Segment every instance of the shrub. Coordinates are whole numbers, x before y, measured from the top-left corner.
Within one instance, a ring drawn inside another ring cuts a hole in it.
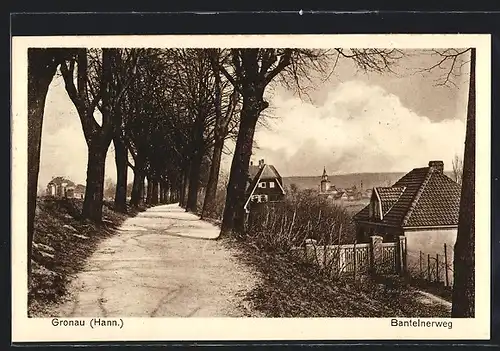
[[[333,204],[318,196],[314,192],[304,191],[287,198],[284,202],[270,203],[252,203],[248,220],[248,237],[261,247],[267,250],[275,250],[287,252],[293,247],[303,246],[306,238],[315,239],[319,245],[328,245],[350,243],[354,242],[355,232],[351,217],[342,207]]]

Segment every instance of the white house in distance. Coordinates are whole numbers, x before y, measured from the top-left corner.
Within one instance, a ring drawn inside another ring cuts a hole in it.
[[[74,182],[64,177],[59,176],[57,177],[53,177],[51,181],[47,185],[46,191],[46,195],[58,198],[74,198],[83,199],[84,197],[86,187],[84,185],[80,184],[75,185]]]
[[[358,242],[366,242],[371,235],[379,235],[387,242],[396,241],[399,236],[405,236],[407,245],[407,261],[408,269],[414,272],[419,270],[422,265],[422,258],[420,252],[424,254],[424,265],[427,266],[428,255],[434,259],[438,254],[444,260],[444,245],[446,244],[448,265],[453,264],[453,250],[457,235],[461,186],[443,173],[444,163],[440,161],[430,161],[427,167],[413,169],[390,187],[379,187],[373,188],[370,203],[353,217],[356,224]],[[451,283],[453,277],[452,273],[449,279]]]

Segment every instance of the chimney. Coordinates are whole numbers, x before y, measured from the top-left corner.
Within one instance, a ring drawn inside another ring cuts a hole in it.
[[[429,167],[434,169],[442,173],[443,173],[444,167],[444,162],[442,161],[429,161]]]
[[[264,159],[260,159],[259,162],[259,168],[262,168],[264,165]]]
[[[253,161],[250,161],[250,166],[253,166]]]

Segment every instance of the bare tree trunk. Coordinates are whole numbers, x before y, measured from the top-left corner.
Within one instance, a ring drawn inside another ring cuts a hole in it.
[[[31,262],[32,248],[34,233],[34,220],[35,218],[40,156],[42,127],[45,103],[49,87],[57,68],[57,64],[53,52],[47,51],[47,49],[38,49],[30,48],[28,51],[28,151],[28,221],[27,225],[28,237],[28,277],[30,277],[31,271]]]
[[[167,203],[173,203],[177,201],[175,197],[176,197],[175,193],[177,192],[173,189],[171,182],[170,181],[167,183],[166,194]]]
[[[216,197],[220,167],[224,142],[223,138],[217,138],[214,145],[213,155],[210,170],[209,178],[206,190],[203,207],[202,211],[201,218],[209,218],[213,215],[216,204]]]
[[[138,207],[141,201],[141,189],[142,179],[141,175],[138,174],[141,173],[137,170],[134,170],[134,176],[131,195],[131,198],[130,202],[131,206]]]
[[[192,160],[189,175],[189,183],[188,194],[187,199],[186,210],[193,212],[197,212],[197,202],[199,187],[200,177],[200,173],[203,156],[202,150],[199,149],[195,151]]]
[[[160,180],[159,183],[159,202],[160,204],[164,204],[165,202],[165,184],[164,180]]]
[[[219,64],[220,54],[219,50],[213,50],[210,55],[211,65],[214,72],[215,89],[214,100],[216,120],[214,130],[214,148],[211,163],[209,177],[206,190],[201,217],[202,218],[213,216],[216,205],[216,198],[221,161],[224,144],[224,139],[228,132],[228,125],[233,116],[235,108],[238,103],[239,97],[238,91],[234,88],[230,98],[230,103],[227,108],[225,116],[222,115],[222,92],[220,70]]]
[[[104,49],[102,57],[102,78],[103,87],[101,88],[102,102],[102,126],[92,134],[87,134],[86,139],[88,147],[87,182],[85,197],[82,214],[83,217],[98,222],[102,220],[103,191],[104,187],[105,165],[105,160],[108,149],[113,137],[112,118],[112,101],[110,85],[113,79],[112,72],[112,56],[114,53],[114,49]],[[94,120],[93,114],[93,110],[87,109],[84,116],[89,121]],[[82,61],[87,62],[86,56]]]
[[[147,184],[146,199],[146,203],[147,205],[151,205],[152,200],[153,186],[151,178],[151,176],[147,176]]]
[[[184,190],[182,189],[186,189],[185,188],[183,180],[181,180],[179,190],[179,205],[182,207],[184,195]]]
[[[145,180],[146,180],[146,176],[144,175],[142,178],[140,190],[141,189],[140,197],[141,199],[141,204],[145,204],[146,203],[147,193],[146,185]]]
[[[144,169],[144,163],[138,155],[135,160],[136,161],[135,166],[133,169],[134,173],[134,176],[132,188],[130,204],[136,208],[143,204],[144,198],[144,180],[145,176]]]
[[[115,151],[115,159],[117,174],[117,180],[115,196],[114,205],[116,211],[121,212],[126,212],[127,185],[128,157],[127,151],[124,140],[118,135],[116,135],[113,140]]]
[[[183,172],[181,184],[180,195],[180,206],[182,207],[186,207],[187,194],[188,182],[188,170],[184,170]]]
[[[268,105],[263,99],[263,88],[260,93],[251,88],[244,95],[244,99],[241,114],[240,126],[231,167],[230,176],[228,185],[226,201],[221,229],[221,237],[228,235],[232,232],[235,236],[240,236],[244,234],[244,224],[245,214],[244,210],[245,194],[250,160],[252,152],[253,140],[257,121],[260,114]]]
[[[218,120],[216,121],[215,140],[213,154],[210,168],[209,179],[207,185],[201,218],[207,217],[211,217],[214,213],[216,205],[216,197],[220,170],[220,166],[224,144],[224,140],[228,132],[228,124],[232,118],[235,108],[238,103],[239,95],[235,89],[230,98],[231,102],[226,112],[226,114],[223,119],[220,109],[220,101],[216,101],[217,104],[216,109],[216,113],[218,116]],[[220,99],[219,95],[216,100]]]
[[[109,143],[102,144],[96,141],[88,143],[88,152],[87,175],[86,190],[82,213],[83,218],[86,218],[98,222],[102,221],[102,211],[104,186],[105,164],[105,160],[109,144]]]
[[[151,200],[151,204],[153,205],[157,205],[158,203],[158,184],[159,186],[158,180],[156,177],[152,177],[152,181]]]
[[[452,317],[464,318],[465,317],[473,318],[475,313],[475,199],[475,122],[476,118],[475,103],[475,85],[476,53],[474,47],[471,51],[471,61],[469,94],[467,112],[467,118],[463,172],[461,197],[458,229],[457,238],[454,249],[454,279],[452,313]]]

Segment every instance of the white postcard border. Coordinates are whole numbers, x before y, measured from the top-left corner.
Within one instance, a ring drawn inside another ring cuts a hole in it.
[[[442,339],[488,339],[490,335],[490,217],[491,91],[491,52],[490,35],[416,35],[397,34],[393,35],[211,35],[91,36],[16,37],[12,39],[12,216],[11,254],[12,260],[12,342],[75,341],[94,341],[213,340],[330,340],[419,339],[433,340]],[[391,318],[123,318],[123,328],[89,328],[90,318],[75,318],[87,321],[87,327],[54,327],[49,318],[27,318],[27,238],[26,234],[27,208],[27,47],[267,47],[297,47],[320,48],[337,47],[424,48],[477,47],[476,95],[477,100],[476,153],[476,239],[476,273],[476,317],[472,319],[461,319],[421,318],[422,321],[433,320],[453,321],[453,328],[401,327],[391,327]]]

